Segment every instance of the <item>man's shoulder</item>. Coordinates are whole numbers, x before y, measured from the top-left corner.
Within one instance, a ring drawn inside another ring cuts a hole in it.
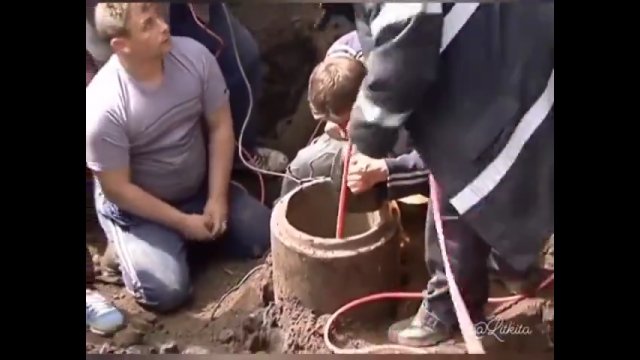
[[[87,98],[91,94],[97,93],[102,94],[101,98],[106,94],[111,93],[120,87],[115,84],[120,83],[120,77],[117,60],[113,55],[96,73],[86,88]]]
[[[105,116],[114,116],[119,113],[122,108],[123,94],[123,79],[115,62],[117,59],[111,58],[97,73],[86,88],[86,101],[87,129],[98,124]]]

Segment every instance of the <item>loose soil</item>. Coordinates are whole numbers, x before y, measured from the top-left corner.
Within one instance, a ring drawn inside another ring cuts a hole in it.
[[[205,261],[197,260],[194,269],[194,299],[177,313],[163,315],[153,314],[142,309],[121,286],[98,282],[96,288],[126,314],[127,327],[108,339],[88,332],[86,338],[86,353],[133,353],[137,354],[170,353],[202,354],[207,353],[310,353],[315,354],[330,353],[323,341],[322,332],[329,315],[314,314],[294,300],[277,305],[273,301],[270,257],[254,261],[229,261],[214,256]],[[545,352],[553,350],[553,293],[552,289],[505,309],[499,317],[515,325],[521,324],[532,332],[528,335],[505,335],[502,342],[491,336],[486,337],[487,350],[503,352]],[[338,322],[331,334],[333,343],[341,347],[358,348],[368,345],[385,343],[386,328],[394,321],[412,315],[420,302],[414,301],[398,302],[396,316],[373,324],[355,324]],[[422,256],[415,256],[423,241],[417,217],[405,216],[403,220],[406,233],[403,282],[406,291],[419,291],[425,287],[427,278]],[[435,353],[464,353],[464,346],[460,337],[431,349]],[[103,244],[98,227],[92,225],[89,236],[91,252],[99,252]],[[230,294],[217,306],[222,296],[258,265],[259,266],[238,289]],[[507,295],[505,289],[495,282],[491,296]],[[546,256],[545,264],[553,266],[553,262]]]

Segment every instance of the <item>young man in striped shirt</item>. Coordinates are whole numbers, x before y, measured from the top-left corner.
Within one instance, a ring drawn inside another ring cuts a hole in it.
[[[342,36],[331,45],[323,61],[317,65],[310,76],[308,92],[309,104],[314,118],[318,121],[326,121],[325,133],[308,146],[300,150],[287,169],[287,174],[298,179],[329,177],[336,171],[340,171],[346,139],[341,127],[346,126],[361,83],[366,73],[361,46],[356,32],[352,31]],[[419,193],[428,194],[428,171],[416,151],[407,151],[406,141],[400,141],[393,153],[402,155],[380,159],[374,159],[359,153],[354,154],[351,159],[349,179],[350,190],[356,193],[364,192],[374,187],[387,199],[396,199]],[[298,187],[298,183],[287,177],[282,183],[281,197]]]

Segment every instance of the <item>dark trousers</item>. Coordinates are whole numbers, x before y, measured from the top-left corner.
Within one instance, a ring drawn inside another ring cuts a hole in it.
[[[457,218],[457,213],[451,205],[447,204],[441,212],[443,220],[443,231],[445,235],[445,244],[452,270],[463,299],[468,309],[473,322],[484,321],[483,308],[488,299],[489,287],[488,269],[487,262],[490,252],[490,247],[462,220]],[[445,270],[434,221],[433,207],[430,203],[427,215],[425,235],[426,262],[431,278],[427,286],[427,293],[424,304],[431,314],[435,315],[444,325],[450,327],[457,326],[457,320],[449,292],[449,288],[445,274]]]
[[[485,320],[484,308],[489,296],[489,272],[491,271],[506,279],[523,279],[533,267],[523,272],[516,270],[495,252],[491,248],[464,220],[458,218],[458,213],[450,204],[446,204],[441,212],[446,249],[456,282],[474,323]],[[427,215],[425,230],[425,259],[431,278],[427,286],[427,293],[424,303],[428,310],[447,326],[457,326],[457,320],[450,295],[443,261],[435,226],[432,203],[430,203]]]

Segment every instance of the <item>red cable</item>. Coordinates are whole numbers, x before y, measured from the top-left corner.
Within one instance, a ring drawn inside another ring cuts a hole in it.
[[[224,40],[214,32],[208,28],[200,20],[194,10],[192,4],[189,3],[188,6],[190,10],[194,20],[206,33],[216,39],[221,44],[221,48],[216,52],[215,57],[218,57],[222,49],[225,45]],[[265,195],[266,191],[265,184],[262,174],[254,170],[257,176],[259,181],[261,194],[259,199],[263,205],[265,201]],[[252,157],[248,151],[242,147],[240,143],[236,141],[236,145],[241,149],[241,151],[251,159]],[[242,66],[239,63],[238,66]],[[249,88],[248,91],[252,91]]]
[[[366,303],[379,300],[388,299],[423,299],[425,295],[421,292],[388,292],[369,295],[352,301],[342,307],[332,314],[325,325],[323,335],[326,346],[333,352],[339,354],[369,354],[381,351],[391,351],[404,353],[423,354],[428,353],[424,349],[392,344],[376,345],[366,347],[358,349],[345,349],[339,348],[332,343],[329,338],[329,331],[332,325],[339,316],[349,310]],[[503,303],[508,302],[510,306],[527,297],[524,295],[516,295],[514,296],[495,298],[489,298],[487,303]],[[537,292],[548,286],[554,279],[553,273],[538,286]]]
[[[325,325],[323,335],[326,346],[333,352],[339,354],[369,354],[382,351],[392,351],[396,353],[400,353],[423,354],[428,353],[423,349],[415,348],[407,346],[391,344],[375,345],[358,349],[341,349],[332,344],[329,338],[329,331],[332,324],[339,315],[353,308],[368,302],[384,299],[394,298],[397,299],[424,299],[423,292],[390,292],[369,295],[355,300],[345,305],[332,314]],[[352,149],[352,142],[345,128],[347,126],[341,126],[346,135],[349,139],[346,147],[347,151],[344,157],[343,172],[341,182],[341,188],[338,209],[336,236],[337,239],[341,239],[343,235],[344,224],[346,212],[347,200],[347,179]],[[513,296],[494,298],[489,298],[487,303],[509,303],[510,306],[527,297],[523,294]],[[554,279],[554,275],[552,272],[549,277],[540,284],[537,290],[538,291],[549,285]]]
[[[344,225],[346,214],[348,189],[347,182],[347,177],[349,169],[349,164],[351,156],[352,146],[352,142],[350,138],[346,146],[346,153],[344,156],[343,172],[341,182],[341,186],[338,209],[337,219],[336,238],[341,240],[343,237]]]
[[[225,43],[223,39],[214,32],[206,27],[206,25],[202,23],[195,12],[195,11],[192,4],[189,3],[187,4],[190,10],[195,22],[206,32],[213,37],[219,42],[220,42],[221,46],[218,50],[214,56],[217,58],[225,45]]]

